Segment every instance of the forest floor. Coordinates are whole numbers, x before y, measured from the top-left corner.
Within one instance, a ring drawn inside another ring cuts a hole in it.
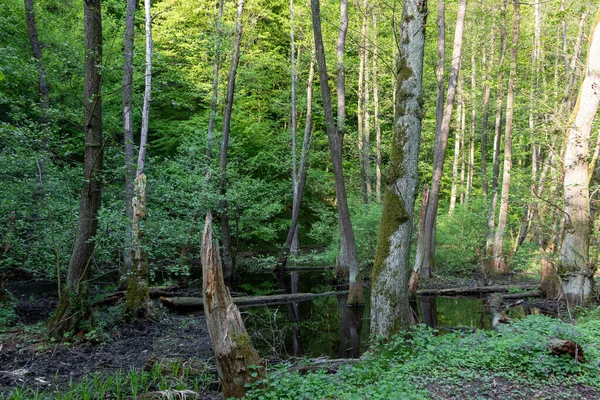
[[[210,338],[203,316],[180,315],[169,312],[156,302],[159,317],[158,321],[143,324],[113,325],[113,321],[118,320],[118,308],[108,308],[97,316],[97,324],[103,328],[84,337],[75,337],[62,343],[47,341],[45,337],[45,323],[57,304],[57,299],[51,282],[27,282],[13,285],[9,288],[16,300],[16,310],[20,323],[12,328],[0,327],[0,399],[11,398],[9,394],[17,388],[30,388],[48,393],[67,390],[71,381],[76,382],[97,374],[114,374],[119,371],[142,370],[149,360],[199,360],[209,364],[213,355]],[[539,382],[524,384],[482,373],[466,379],[444,378],[429,376],[414,377],[419,386],[428,392],[426,398],[441,399],[600,399],[600,391],[592,387],[580,385],[567,386],[546,384]],[[431,288],[463,286],[475,286],[486,283],[483,279],[453,279],[429,279],[424,286]],[[212,376],[201,393],[202,399],[222,399],[216,390]],[[529,283],[531,279],[520,277],[499,279],[495,284],[510,284]]]

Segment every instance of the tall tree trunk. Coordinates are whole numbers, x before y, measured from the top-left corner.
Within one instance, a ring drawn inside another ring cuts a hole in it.
[[[297,150],[297,128],[296,93],[297,67],[295,57],[294,17],[294,5],[293,0],[290,0],[290,58],[291,80],[291,113],[290,117],[291,133],[292,159],[292,193],[293,195],[292,204],[297,203],[298,193]],[[291,244],[290,253],[294,256],[298,254],[299,245],[297,224],[296,226]]]
[[[124,40],[124,63],[123,86],[122,103],[123,115],[124,137],[125,167],[126,167],[125,180],[125,211],[126,219],[123,260],[123,267],[120,286],[125,286],[127,280],[126,277],[131,272],[132,258],[131,250],[132,232],[132,203],[134,187],[133,181],[134,181],[136,174],[134,163],[134,147],[132,106],[133,80],[133,58],[136,0],[127,0],[126,21]]]
[[[265,364],[252,345],[250,336],[246,330],[237,307],[233,302],[229,291],[224,282],[218,247],[213,241],[212,218],[210,212],[206,217],[201,250],[203,285],[202,291],[203,297],[204,311],[215,355],[215,361],[224,397],[229,398],[245,398],[247,384],[263,379],[266,374]]]
[[[469,148],[468,169],[465,199],[467,204],[470,200],[472,191],[474,171],[475,153],[475,135],[476,113],[476,74],[475,45],[472,46],[471,61],[471,106],[470,127]]]
[[[517,69],[518,45],[520,25],[520,6],[518,0],[514,0],[513,5],[514,9],[513,34],[511,52],[511,64],[506,107],[504,159],[501,202],[497,228],[494,239],[492,272],[496,274],[501,274],[508,273],[508,264],[504,258],[503,253],[503,244],[504,232],[508,216],[509,196],[511,176],[512,160],[512,139],[514,108],[514,99],[515,85]]]
[[[363,142],[363,161],[365,177],[365,183],[366,195],[364,198],[366,205],[372,192],[371,179],[370,152],[370,89],[369,87],[371,83],[370,76],[369,62],[370,45],[371,43],[369,26],[368,22],[369,6],[368,1],[365,0],[363,4],[365,16],[364,24],[365,26],[365,37],[364,60],[365,79],[364,80],[364,128],[363,133],[364,137]]]
[[[376,13],[373,13],[373,40],[375,44],[373,47],[373,59],[372,63],[373,77],[374,116],[376,149],[376,198],[377,202],[381,202],[381,181],[382,171],[381,173],[382,165],[381,142],[381,130],[379,118],[379,93],[378,88],[377,65],[378,50],[377,41],[377,20]]]
[[[449,209],[449,214],[453,214],[455,208],[458,195],[458,187],[459,165],[459,160],[461,149],[461,131],[462,103],[459,99],[456,116],[456,127],[454,130],[454,153],[452,167],[452,179],[450,200]],[[459,98],[462,90],[461,80],[460,78],[458,85]]]
[[[48,123],[48,118],[47,114],[49,107],[49,90],[47,85],[46,76],[47,75],[45,65],[42,59],[42,48],[38,37],[34,7],[34,0],[24,0],[24,5],[26,13],[26,22],[29,41],[31,48],[33,57],[36,63],[36,67],[38,72],[38,86],[41,115],[41,121],[44,126]]]
[[[500,167],[500,148],[502,125],[503,104],[504,90],[503,84],[504,79],[503,68],[506,49],[506,14],[507,0],[502,0],[501,7],[500,49],[497,77],[496,116],[495,123],[495,133],[493,147],[493,165],[490,204],[488,215],[488,228],[486,244],[486,256],[490,258],[493,254],[496,210],[498,201],[498,183]]]
[[[354,234],[350,218],[343,173],[341,153],[341,137],[336,131],[332,108],[330,91],[321,30],[320,13],[320,7],[319,0],[311,0],[312,20],[321,89],[322,100],[327,128],[329,148],[332,161],[338,209],[338,218],[343,229],[341,233],[347,249],[349,272],[349,294],[347,303],[351,306],[363,303],[363,292],[360,274]]]
[[[397,102],[391,159],[387,175],[382,218],[374,266],[371,277],[372,286],[371,299],[371,336],[378,337],[382,336],[388,338],[409,326],[411,322],[408,298],[408,277],[414,206],[418,175],[417,167],[420,144],[423,111],[422,106],[422,78],[427,10],[427,0],[406,0],[403,5],[400,33],[398,60],[396,74],[398,85]]]
[[[152,62],[152,33],[151,0],[144,0],[146,39],[146,57],[145,86],[142,116],[142,123],[136,177],[134,184],[134,196],[132,202],[133,223],[131,256],[132,260],[131,273],[129,277],[126,299],[125,314],[128,318],[141,320],[155,317],[153,305],[149,297],[149,280],[148,257],[144,248],[146,244],[145,241],[144,228],[146,216],[146,177],[144,173],[145,159],[148,136],[149,117],[151,94]]]
[[[464,83],[462,75],[460,77],[462,89],[460,93],[460,106],[461,104],[460,121],[461,153],[460,155],[461,159],[460,175],[459,194],[460,204],[464,204],[465,183],[465,179],[466,145],[465,147],[466,139],[466,104],[464,92]]]
[[[63,333],[83,327],[82,323],[91,317],[91,309],[88,299],[89,295],[88,282],[95,245],[94,239],[98,224],[98,211],[101,203],[103,154],[101,94],[102,34],[101,0],[84,0],[85,51],[83,100],[84,108],[84,173],[77,231],[69,264],[66,284],[67,288],[62,294],[58,307],[48,326],[48,334],[55,337],[62,337]]]
[[[367,52],[366,48],[367,38],[367,10],[368,4],[364,0],[362,11],[363,16],[362,19],[361,38],[359,56],[358,96],[357,112],[358,130],[358,136],[357,140],[359,153],[359,163],[361,187],[361,192],[363,203],[368,204],[367,181],[367,174],[365,162],[365,141],[367,124],[367,111],[368,103],[366,99],[366,91],[368,86],[365,77],[367,68]]]
[[[298,181],[298,195],[293,204],[291,223],[283,250],[278,263],[278,268],[285,268],[287,260],[293,241],[293,237],[297,234],[297,230],[301,203],[303,196],[307,176],[308,164],[308,156],[313,125],[312,122],[312,107],[313,89],[315,70],[315,53],[313,50],[309,71],[309,76],[307,84],[307,95],[306,99],[307,106],[302,149]]]
[[[566,146],[563,164],[564,172],[564,204],[563,213],[567,217],[562,247],[562,258],[559,272],[562,279],[562,287],[565,298],[571,306],[581,304],[589,300],[594,292],[594,282],[593,277],[597,266],[589,264],[589,242],[590,224],[588,174],[589,144],[592,124],[600,103],[600,11],[598,11],[591,32],[584,78],[580,88],[576,105],[571,116],[566,138]]]
[[[215,43],[215,58],[213,64],[213,77],[212,88],[211,111],[208,124],[207,135],[206,162],[206,182],[209,183],[211,176],[211,169],[212,151],[214,135],[214,127],[217,111],[219,74],[221,62],[221,41],[223,34],[223,23],[222,25],[224,0],[219,0],[218,4],[217,19],[217,32]]]
[[[423,187],[418,223],[418,228],[417,241],[415,255],[415,262],[413,266],[413,270],[409,282],[409,293],[411,297],[415,296],[417,291],[420,274],[419,273],[419,269],[423,262],[424,252],[426,244],[425,241],[425,224],[429,192],[429,188],[426,182]]]
[[[221,198],[220,202],[221,216],[221,231],[223,251],[223,266],[224,276],[226,280],[232,280],[234,273],[231,238],[228,212],[227,189],[227,160],[228,146],[235,89],[236,75],[240,57],[240,47],[242,35],[242,19],[244,3],[245,0],[239,0],[237,8],[236,25],[236,30],[234,39],[231,66],[228,78],[227,92],[223,125],[222,139],[220,153],[220,190]]]
[[[345,66],[344,62],[346,37],[348,26],[348,5],[347,0],[340,0],[340,26],[338,32],[338,36],[336,49],[337,63],[337,124],[336,128],[340,143],[340,158],[343,147],[343,143],[345,132],[345,115],[346,111],[345,102]],[[338,218],[338,222],[340,239],[340,249],[336,269],[336,277],[345,279],[348,275],[350,259],[349,251],[344,233],[345,228],[342,220]]]
[[[434,262],[434,231],[439,199],[439,195],[444,162],[446,151],[455,96],[458,78],[461,62],[463,35],[466,10],[466,0],[460,0],[459,3],[453,47],[451,70],[448,85],[448,91],[441,126],[439,141],[436,139],[436,146],[434,158],[434,165],[425,227],[426,231],[426,243],[425,254],[422,268],[423,272],[427,271],[427,277]]]
[[[494,51],[496,32],[496,26],[494,23],[490,32],[490,49],[489,60],[485,45],[483,46],[482,55],[483,82],[482,119],[481,155],[481,167],[482,189],[483,194],[486,198],[488,196],[489,188],[487,176],[487,143],[489,120],[489,103],[491,95],[491,87],[489,83],[490,73],[492,69],[494,57]]]

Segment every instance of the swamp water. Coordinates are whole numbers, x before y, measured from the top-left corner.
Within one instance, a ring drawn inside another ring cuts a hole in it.
[[[274,305],[245,308],[241,309],[243,319],[255,345],[263,356],[268,358],[305,357],[327,356],[331,358],[348,358],[359,357],[368,347],[369,342],[370,288],[365,286],[365,306],[361,308],[346,308],[346,295],[319,297],[310,300]],[[439,335],[455,330],[491,329],[491,316],[485,298],[469,297],[449,297],[421,296],[410,302],[413,312],[420,322],[439,330]],[[306,271],[287,271],[281,274],[258,272],[241,272],[238,283],[232,289],[239,295],[263,295],[279,293],[315,293],[345,290],[342,286],[333,284],[332,270],[327,269],[313,269]]]

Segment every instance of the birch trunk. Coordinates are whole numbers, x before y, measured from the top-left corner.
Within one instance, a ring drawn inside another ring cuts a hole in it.
[[[597,266],[589,264],[589,244],[590,224],[588,175],[589,143],[592,124],[600,103],[600,10],[593,24],[591,32],[584,78],[580,88],[577,102],[571,116],[569,127],[566,136],[566,145],[563,163],[564,173],[564,205],[563,212],[566,216],[565,233],[562,244],[562,258],[559,272],[562,279],[562,288],[565,298],[571,306],[577,305],[587,302],[594,293],[594,282],[593,277]]]
[[[518,55],[518,45],[520,25],[520,6],[518,0],[514,0],[513,5],[514,9],[513,34],[511,52],[511,64],[506,107],[506,114],[505,137],[503,174],[501,202],[497,228],[495,234],[493,252],[494,257],[491,272],[497,274],[503,274],[508,273],[508,264],[504,258],[503,251],[503,246],[504,232],[508,215],[510,183],[511,181],[512,156],[512,140],[515,90]]]
[[[62,338],[63,333],[82,328],[82,324],[90,317],[91,311],[88,299],[89,295],[88,282],[95,245],[95,238],[98,224],[98,213],[101,201],[102,185],[103,152],[101,96],[102,34],[101,0],[85,0],[84,7],[85,50],[83,101],[84,107],[84,172],[77,230],[67,273],[66,289],[63,293],[56,311],[48,325],[48,335]]]
[[[227,162],[228,146],[235,89],[236,75],[240,57],[240,47],[242,35],[242,19],[244,4],[244,0],[239,0],[237,5],[236,26],[236,30],[234,39],[231,66],[228,78],[227,91],[225,110],[223,121],[223,128],[220,155],[220,190],[221,198],[220,202],[221,220],[221,231],[223,251],[223,264],[224,276],[226,280],[232,280],[234,273],[231,238],[229,222],[227,194]]]
[[[439,195],[444,162],[449,134],[458,77],[461,63],[462,47],[466,8],[466,0],[460,0],[459,2],[453,48],[451,70],[448,85],[448,91],[441,126],[439,142],[436,139],[436,147],[434,159],[434,166],[429,198],[425,229],[426,229],[426,242],[425,255],[423,265],[424,276],[429,276],[430,270],[434,262],[434,252],[435,248],[434,237],[434,230],[439,200]]]
[[[408,328],[411,322],[408,300],[408,277],[415,194],[417,189],[418,173],[417,167],[420,142],[423,111],[422,106],[422,78],[427,4],[426,0],[406,0],[403,5],[396,76],[398,88],[392,152],[386,183],[382,220],[373,271],[371,277],[372,286],[371,303],[371,336],[388,338],[402,330]]]
[[[140,139],[140,145],[138,155],[138,160],[137,164],[136,177],[144,173],[145,160],[148,135],[149,113],[151,94],[152,61],[152,21],[150,13],[151,3],[150,5],[150,0],[144,0],[145,12],[146,47],[146,55],[145,86],[142,115],[142,123]]]
[[[355,306],[363,303],[363,290],[360,274],[354,234],[350,218],[343,173],[341,151],[341,138],[336,131],[336,127],[333,116],[330,91],[321,30],[320,11],[319,0],[311,0],[312,21],[315,41],[316,57],[318,64],[319,75],[321,87],[322,100],[327,127],[328,141],[333,169],[338,209],[338,218],[342,229],[341,235],[346,247],[349,276],[349,288],[348,305]]]

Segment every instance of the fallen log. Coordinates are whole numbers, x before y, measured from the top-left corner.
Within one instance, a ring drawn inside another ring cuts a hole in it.
[[[520,299],[534,297],[541,297],[541,293],[539,291],[535,290],[536,291],[530,291],[517,293],[503,294],[502,295],[503,299]]]
[[[331,291],[333,292],[315,293],[305,293],[283,294],[264,296],[255,296],[233,297],[231,301],[239,307],[247,307],[280,304],[284,304],[292,302],[307,300],[319,297],[342,295],[347,294],[349,291]],[[203,310],[203,299],[196,297],[160,297],[160,301],[168,308],[180,311],[199,311]]]
[[[489,293],[509,292],[511,290],[530,290],[537,289],[539,285],[537,284],[525,284],[521,285],[498,285],[484,286],[462,287],[453,288],[433,289],[422,289],[417,291],[417,295],[438,295],[442,296],[467,295],[471,295]]]
[[[553,355],[569,354],[572,358],[577,360],[577,362],[584,362],[584,353],[582,347],[577,343],[571,340],[551,339],[550,342],[550,348]]]
[[[180,289],[177,287],[168,287],[164,288],[158,287],[149,288],[149,297],[152,299],[157,299],[162,296],[179,296],[185,294],[177,291]],[[115,305],[120,303],[124,300],[126,295],[126,291],[117,291],[93,303],[93,306],[111,305]]]

